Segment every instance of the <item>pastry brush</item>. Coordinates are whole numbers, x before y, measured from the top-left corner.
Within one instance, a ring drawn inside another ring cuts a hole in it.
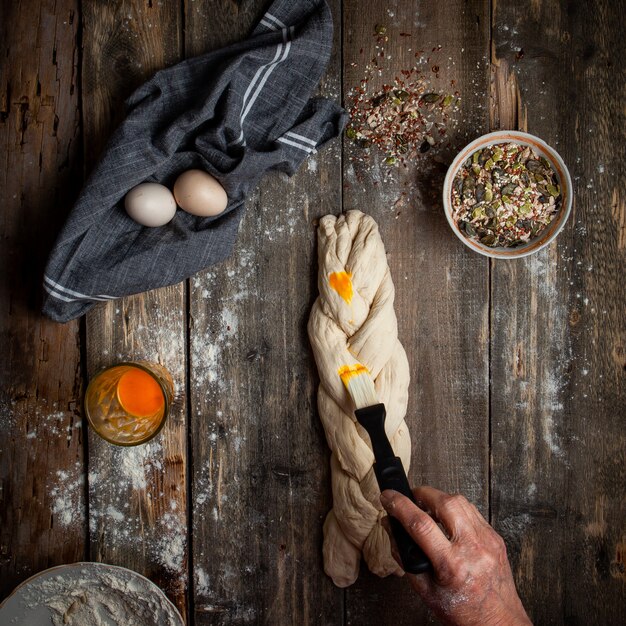
[[[395,490],[416,503],[400,458],[394,452],[385,431],[386,406],[379,402],[373,382],[368,370],[361,363],[354,366],[344,366],[338,371],[341,379],[356,406],[355,417],[367,432],[370,438],[375,459],[374,471],[381,492],[387,489]],[[403,569],[408,573],[416,574],[432,571],[432,565],[422,550],[396,518],[389,516],[390,525],[397,546]]]

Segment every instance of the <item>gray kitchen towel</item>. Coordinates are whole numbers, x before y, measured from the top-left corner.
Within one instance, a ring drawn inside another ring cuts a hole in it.
[[[178,282],[230,255],[236,237],[246,197],[266,171],[274,170],[293,175],[304,159],[342,131],[348,115],[331,100],[311,96],[327,66],[332,46],[332,17],[325,0],[275,0],[246,41],[187,60],[159,72],[130,96],[124,121],[111,138],[102,157],[84,187],[63,228],[48,261],[44,277],[45,298],[42,312],[62,323],[84,314],[96,303]],[[155,228],[143,227],[130,219],[123,208],[124,195],[133,187],[146,180],[171,186],[181,172],[193,168],[204,169],[220,181],[230,198],[226,211],[215,218],[195,217],[179,209],[170,224]]]

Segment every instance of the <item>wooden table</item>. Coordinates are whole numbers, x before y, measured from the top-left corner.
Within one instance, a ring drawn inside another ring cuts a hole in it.
[[[1,427],[0,590],[2,597],[27,576],[52,565],[89,559],[123,565],[145,574],[162,586],[191,624],[419,624],[433,621],[402,581],[377,579],[365,571],[351,589],[337,590],[321,570],[321,524],[330,504],[328,452],[315,406],[317,375],[306,336],[306,323],[316,292],[315,222],[321,215],[359,208],[379,220],[397,289],[396,309],[413,376],[408,418],[413,441],[411,480],[468,495],[506,539],[520,594],[536,624],[616,624],[625,622],[625,384],[626,372],[625,281],[626,219],[624,155],[624,2],[398,0],[386,2],[330,1],[335,17],[335,50],[320,92],[339,101],[360,79],[374,48],[373,27],[385,24],[389,37],[385,79],[412,64],[414,50],[441,47],[435,87],[455,82],[462,99],[458,126],[449,128],[450,152],[493,128],[526,128],[556,147],[569,165],[577,192],[571,219],[555,243],[529,259],[495,263],[468,251],[451,233],[441,208],[440,191],[445,165],[434,162],[395,171],[390,182],[381,182],[380,159],[366,167],[350,160],[356,150],[349,139],[335,141],[289,180],[269,176],[251,196],[233,257],[181,284],[97,307],[82,320],[59,326],[38,313],[42,267],[55,236],[123,109],[123,99],[158,68],[242,38],[263,11],[265,1],[28,0],[2,3],[0,108],[1,164]],[[87,430],[81,404],[85,383],[99,368],[123,359],[150,359],[164,364],[176,379],[179,399],[162,435],[150,445],[128,450],[112,447]]]

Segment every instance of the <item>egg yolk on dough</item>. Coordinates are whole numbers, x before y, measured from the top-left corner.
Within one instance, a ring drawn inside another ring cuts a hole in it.
[[[369,375],[369,370],[363,365],[359,363],[352,365],[345,365],[339,368],[338,373],[344,385],[348,388],[348,384],[351,379],[364,373]]]
[[[352,273],[342,271],[329,274],[329,285],[350,305],[353,295],[353,291],[351,279]]]
[[[158,382],[149,374],[143,370],[138,368],[131,368],[120,377],[117,387],[117,393],[119,401],[124,410],[137,417],[147,417],[152,416],[163,410],[165,402],[162,389]]]

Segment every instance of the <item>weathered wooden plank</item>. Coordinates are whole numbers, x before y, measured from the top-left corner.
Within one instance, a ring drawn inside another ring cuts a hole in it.
[[[624,40],[619,24],[623,24],[624,3],[605,0],[587,4],[535,1],[529,7],[513,2],[497,2],[493,20],[495,83],[503,84],[508,65],[519,78],[521,106],[514,101],[493,116],[505,124],[517,122],[510,108],[528,112],[528,130],[542,137],[562,154],[573,176],[576,194],[574,210],[566,228],[548,249],[527,260],[492,265],[492,365],[493,521],[507,539],[519,590],[533,620],[536,624],[617,624],[626,621],[624,594],[624,435],[626,318],[625,237],[626,212],[623,195],[625,173],[623,164]]]
[[[65,0],[54,3],[33,0],[19,3],[2,3],[0,11],[0,39],[4,56],[0,69],[0,231],[0,343],[3,352],[0,361],[0,598],[26,577],[46,567],[83,558],[85,546],[84,470],[80,402],[81,390],[79,324],[59,325],[43,318],[39,311],[44,262],[80,183],[80,137],[77,71],[78,2]]]
[[[445,165],[456,150],[487,130],[489,17],[487,4],[476,2],[403,1],[367,4],[349,0],[344,3],[344,98],[358,84],[370,59],[382,50],[375,48],[375,26],[386,27],[385,57],[378,56],[381,75],[374,73],[369,85],[370,94],[416,63],[416,55],[430,60],[424,64],[430,86],[426,91],[461,92],[461,109],[448,124],[449,147],[405,169],[383,165],[384,156],[372,150],[373,159],[361,163],[362,149],[345,138],[343,210],[362,209],[377,218],[387,249],[390,267],[396,286],[396,306],[400,336],[409,357],[412,378],[407,420],[412,439],[412,462],[409,478],[413,484],[429,484],[445,490],[464,493],[486,514],[488,509],[488,262],[467,251],[449,229],[440,201]],[[406,624],[427,623],[430,618],[418,599],[405,582],[394,579],[381,580],[364,571],[357,583],[347,590],[347,624]]]
[[[171,372],[178,390],[178,397],[163,432],[151,442],[135,448],[119,448],[108,444],[91,432],[89,438],[89,513],[91,558],[128,567],[148,576],[163,588],[182,612],[186,614],[187,562],[186,450],[187,444],[185,386],[186,324],[185,288],[183,284],[124,299],[95,309],[87,315],[87,368],[90,378],[103,367],[124,360],[146,360],[160,363]],[[136,1],[105,3],[89,1],[83,4],[84,33],[83,104],[85,127],[85,150],[92,164],[115,124],[123,113],[122,99],[155,71],[180,60],[180,6],[175,3],[147,3]]]
[[[329,506],[328,454],[315,408],[316,373],[306,333],[308,315],[316,293],[316,249],[314,221],[322,215],[340,210],[340,143],[335,142],[313,158],[290,180],[271,175],[250,198],[235,251],[229,260],[192,279],[190,291],[191,332],[190,397],[192,413],[194,543],[193,548],[195,613],[196,624],[339,624],[342,619],[342,595],[323,574],[321,554],[322,521]],[[245,36],[267,3],[260,1],[246,3],[240,11],[234,2],[194,2],[187,5],[186,50],[199,53]],[[339,95],[339,44],[321,91],[334,98]],[[338,2],[333,2],[337,36],[340,32]]]

